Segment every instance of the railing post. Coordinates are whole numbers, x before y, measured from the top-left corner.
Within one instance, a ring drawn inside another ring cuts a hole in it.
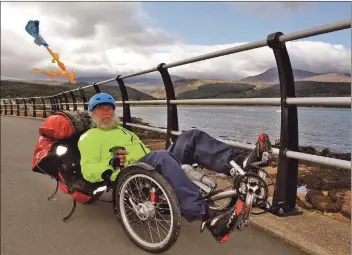
[[[177,106],[174,104],[170,104],[170,100],[176,100],[175,96],[174,87],[169,73],[167,69],[167,68],[162,67],[166,64],[162,63],[157,66],[157,69],[160,73],[161,74],[165,89],[167,102],[167,129],[166,144],[166,148],[168,148],[171,144],[171,142],[174,142],[176,138],[175,136],[171,134],[171,131],[178,131],[179,127],[178,126],[178,119]]]
[[[7,115],[7,105],[6,100],[3,100],[4,106],[5,112],[4,110],[4,115]]]
[[[59,106],[59,102],[58,97],[57,95],[54,95],[55,107],[55,111],[56,111],[60,110]]]
[[[13,115],[13,105],[11,99],[8,99],[8,100],[10,104],[10,115]]]
[[[101,91],[99,87],[96,83],[93,83],[93,87],[94,87],[96,93],[101,93]]]
[[[61,97],[61,93],[60,93],[56,95],[58,96],[57,97],[59,101],[59,110],[63,110],[63,106]]]
[[[20,112],[18,99],[16,98],[15,100],[17,109],[17,113],[16,111],[17,116],[20,116]]]
[[[73,90],[68,91],[70,92],[72,98],[73,108],[74,111],[77,111],[77,105],[75,96],[73,92],[71,91]]]
[[[27,107],[26,100],[25,98],[21,99],[23,100],[24,106],[24,116],[27,116],[28,115],[27,111]]]
[[[295,97],[295,88],[293,72],[288,52],[284,43],[279,42],[278,37],[284,33],[278,32],[268,35],[267,40],[268,46],[273,50],[278,70],[280,84],[281,104],[281,124],[280,139],[279,164],[277,173],[276,186],[273,201],[273,213],[280,216],[296,215],[302,213],[296,207],[297,184],[298,176],[298,160],[286,157],[285,153],[287,150],[298,151],[298,126],[297,105],[287,105],[286,102],[287,97]]]
[[[36,99],[35,98],[31,98],[33,107],[33,111],[32,116],[35,117],[36,117],[36,108],[35,103]]]
[[[56,99],[54,94],[52,97],[51,95],[52,103],[52,112],[54,113],[56,110]]]
[[[53,96],[49,96],[51,107],[51,114],[55,113],[54,112],[54,103]]]
[[[130,109],[130,105],[127,103],[124,102],[129,100],[127,90],[125,85],[123,79],[120,78],[120,76],[119,74],[116,78],[116,80],[119,86],[121,93],[123,108],[123,127],[131,131],[133,127],[127,126],[126,127],[126,123],[132,123]]]
[[[0,114],[2,115],[4,111],[4,116],[5,114],[4,110],[5,108],[5,104],[0,104]],[[5,102],[3,100],[0,101]]]
[[[63,98],[64,96],[66,106],[66,110],[69,111],[69,105],[67,96],[65,92],[63,94],[62,92]]]
[[[43,97],[41,97],[41,99],[43,106],[42,118],[46,118],[47,116],[46,112],[46,108],[45,101]]]
[[[88,103],[87,105],[88,100],[86,95],[82,88],[80,86],[79,90],[81,94],[84,106],[84,110],[88,110]]]
[[[6,104],[1,104],[0,109],[0,114],[2,115],[3,111],[5,116],[5,110],[4,112],[5,106],[5,105]],[[3,102],[4,103],[4,100],[0,100]]]

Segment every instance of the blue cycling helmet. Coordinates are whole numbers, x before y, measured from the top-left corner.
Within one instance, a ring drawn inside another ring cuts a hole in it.
[[[99,93],[91,97],[91,98],[88,105],[88,111],[93,111],[93,109],[97,106],[101,104],[108,104],[112,106],[115,111],[115,99],[110,94],[104,93]]]

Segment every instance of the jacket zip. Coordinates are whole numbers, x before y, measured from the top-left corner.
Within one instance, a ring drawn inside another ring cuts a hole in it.
[[[129,133],[130,136],[131,134],[131,142],[133,145],[133,138],[132,134]],[[123,134],[127,134],[124,129],[120,129],[125,133]]]
[[[145,154],[147,154],[147,153],[144,148],[142,144],[140,143],[139,143]]]
[[[128,132],[131,136],[131,141],[133,144],[133,136],[129,130],[126,130],[126,132]],[[144,152],[146,155],[147,153],[144,148],[142,144],[140,142],[139,144]],[[122,130],[124,131],[123,128]]]

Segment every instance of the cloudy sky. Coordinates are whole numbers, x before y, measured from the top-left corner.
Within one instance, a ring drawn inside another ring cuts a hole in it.
[[[40,79],[48,79],[44,75],[32,72],[31,68],[56,68],[46,50],[33,44],[34,39],[23,29],[29,20],[39,20],[41,33],[53,51],[59,53],[61,59],[69,69],[75,68],[78,76],[93,76],[102,75],[112,77],[118,74],[124,74],[151,68],[162,62],[168,63],[190,57],[266,38],[269,33],[276,31],[287,33],[351,18],[351,4],[347,2],[309,2],[278,2],[274,3],[262,2],[234,2],[178,2],[161,3],[157,2],[69,2],[63,3],[39,2],[5,3],[1,2],[1,78]],[[293,67],[315,72],[351,72],[351,29],[324,35],[287,43]],[[170,73],[187,77],[237,79],[257,74],[275,66],[275,61],[271,50],[266,47],[259,49],[170,69]]]

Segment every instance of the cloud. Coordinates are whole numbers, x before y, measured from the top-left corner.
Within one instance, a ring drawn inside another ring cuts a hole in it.
[[[285,11],[297,12],[303,10],[307,10],[307,8],[311,7],[313,3],[309,2],[237,2],[233,4],[238,8],[247,12],[263,16],[267,18],[277,18],[281,16],[286,13]]]
[[[311,5],[311,3],[309,2],[277,2],[288,9],[292,10],[296,10],[305,9],[306,7]]]
[[[42,2],[40,3],[5,3],[2,12],[13,12],[17,9],[23,15],[29,18],[33,12],[32,19],[40,19],[48,25],[41,25],[43,31],[46,35],[53,36],[58,34],[64,38],[67,37],[74,39],[98,39],[102,44],[111,43],[122,45],[138,45],[143,46],[169,44],[177,39],[161,29],[148,27],[153,20],[145,14],[138,3],[130,2]],[[22,15],[21,20],[25,19]]]
[[[113,68],[108,65],[107,50],[118,47],[130,49],[141,54],[146,54],[146,48],[154,46],[172,45],[180,40],[166,31],[150,26],[153,20],[141,10],[140,4],[131,2],[119,3],[104,2],[100,3],[93,2],[63,3],[50,2],[42,3],[15,3],[2,3],[1,14],[1,46],[2,76],[6,76],[17,72],[21,73],[24,70],[11,70],[20,68],[15,66],[9,67],[13,60],[8,60],[7,56],[17,57],[17,61],[21,61],[20,66],[27,66],[27,71],[33,67],[46,68],[52,66],[50,62],[46,51],[34,45],[33,40],[25,31],[24,27],[28,20],[33,19],[40,20],[41,33],[54,51],[59,52],[61,58],[67,66],[78,67],[87,66],[83,69],[91,70],[93,64],[98,73]],[[37,77],[38,73],[33,75]]]
[[[109,76],[113,77],[119,74],[131,73],[155,67],[160,63],[168,63],[243,44],[245,42],[223,45],[193,45],[183,43],[181,39],[153,25],[153,20],[143,11],[138,3],[48,3],[2,3],[1,14],[1,76],[9,78],[48,79],[44,75],[32,72],[32,68],[56,68],[45,49],[37,46],[33,43],[33,38],[26,33],[24,27],[29,19],[40,19],[41,33],[54,51],[59,53],[61,59],[70,70],[74,68],[78,76]],[[173,68],[168,71],[172,74],[186,77],[205,78],[238,79],[251,75],[255,75],[276,65],[273,53],[268,47],[226,56]],[[287,43],[293,67],[314,72],[350,72],[351,50],[339,45],[304,40]]]

